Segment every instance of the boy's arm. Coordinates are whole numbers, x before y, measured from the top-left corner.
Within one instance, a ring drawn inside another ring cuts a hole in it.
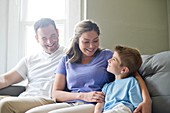
[[[102,113],[103,105],[104,107],[104,102],[100,103],[97,103],[95,106],[94,113]]]

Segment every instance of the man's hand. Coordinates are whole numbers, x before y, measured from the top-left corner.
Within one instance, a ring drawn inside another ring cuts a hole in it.
[[[133,113],[151,113],[151,103],[149,103],[141,102],[138,106],[134,111]]]

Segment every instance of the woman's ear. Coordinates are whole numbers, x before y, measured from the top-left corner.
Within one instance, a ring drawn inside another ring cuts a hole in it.
[[[122,67],[121,72],[121,74],[125,74],[129,73],[129,68],[127,67]]]

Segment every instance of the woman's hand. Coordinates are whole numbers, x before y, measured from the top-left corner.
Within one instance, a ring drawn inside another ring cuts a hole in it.
[[[141,102],[136,109],[135,109],[133,113],[151,113],[151,103],[147,102]]]
[[[82,100],[89,102],[100,102],[98,103],[103,102],[104,102],[104,100],[105,96],[103,92],[97,91],[92,91],[94,92],[81,93],[82,97]]]

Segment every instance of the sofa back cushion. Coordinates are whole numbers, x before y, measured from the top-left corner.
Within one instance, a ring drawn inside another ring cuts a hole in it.
[[[152,113],[170,113],[170,51],[165,51],[156,54],[150,55],[142,55],[143,64],[142,65],[139,70],[140,75],[141,74],[145,81],[149,91],[150,95],[152,99]]]

